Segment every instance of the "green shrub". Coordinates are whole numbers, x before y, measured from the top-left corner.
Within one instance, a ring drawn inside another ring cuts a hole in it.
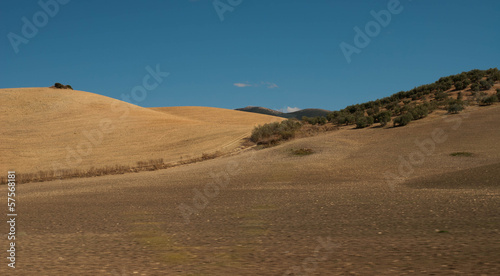
[[[312,149],[308,148],[301,148],[299,149],[291,149],[291,153],[294,155],[302,156],[309,155],[315,152]]]
[[[412,114],[413,120],[416,120],[424,118],[428,115],[429,111],[429,109],[424,105],[420,105],[408,111],[410,112],[408,113]]]
[[[318,124],[323,125],[327,123],[327,118],[320,116],[315,117],[311,117],[303,116],[301,120],[312,125],[316,125]]]
[[[435,99],[439,101],[442,100],[446,100],[448,98],[448,94],[444,92],[441,91],[437,93],[436,92]]]
[[[374,118],[371,116],[364,116],[356,118],[356,127],[359,128],[364,128],[373,124],[374,122]]]
[[[300,122],[294,119],[291,119],[280,122],[276,122],[268,124],[260,125],[254,128],[251,135],[250,140],[258,144],[273,144],[282,140],[287,140],[295,137],[295,133],[302,125]]]
[[[480,100],[480,103],[483,105],[492,105],[494,103],[499,101],[499,97],[498,99],[497,95],[492,95],[487,97],[486,97]]]
[[[463,90],[467,88],[467,86],[471,83],[468,80],[466,81],[460,81],[455,83],[455,89],[458,90]]]
[[[491,83],[485,80],[481,80],[479,84],[480,88],[480,90],[485,91],[483,90],[488,90],[492,87]]]
[[[395,118],[393,122],[393,126],[404,126],[410,123],[413,119],[413,117],[411,113],[407,113]]]
[[[447,111],[452,114],[457,114],[463,110],[464,110],[464,106],[462,102],[458,101],[456,102],[450,102],[447,108]]]
[[[384,126],[391,121],[392,112],[390,111],[385,111],[378,113],[374,118],[376,122],[380,123],[381,126]]]
[[[471,86],[471,90],[476,92],[480,91],[480,87],[479,83],[473,83]]]

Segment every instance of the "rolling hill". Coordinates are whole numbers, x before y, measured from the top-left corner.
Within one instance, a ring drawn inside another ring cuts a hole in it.
[[[144,108],[104,96],[82,91],[45,88],[18,88],[14,89],[0,89],[0,100],[2,104],[0,119],[4,124],[0,137],[2,154],[0,158],[0,170],[6,171],[12,169],[24,173],[52,170],[97,168],[116,165],[133,166],[138,162],[161,158],[166,162],[175,162],[201,156],[203,153],[230,152],[239,149],[244,137],[248,136],[255,125],[284,120],[282,118],[258,114],[254,114],[217,108],[191,107],[161,108]]]

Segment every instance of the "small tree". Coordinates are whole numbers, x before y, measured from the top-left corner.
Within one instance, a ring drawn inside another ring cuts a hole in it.
[[[364,116],[356,118],[356,127],[359,128],[364,128],[373,124],[374,122],[374,118],[371,116]]]
[[[499,97],[498,99],[497,95],[491,95],[491,96],[483,98],[484,99],[481,99],[480,103],[483,105],[492,105],[494,103],[499,101]]]
[[[457,114],[463,110],[464,108],[463,103],[461,102],[453,102],[455,103],[450,103],[447,108],[447,111],[451,114]]]
[[[489,90],[491,87],[492,86],[491,83],[485,80],[481,80],[479,84],[480,85],[480,89],[484,91],[485,90]]]
[[[368,126],[368,122],[366,117],[362,116],[364,117],[360,117],[356,118],[356,128],[364,128]]]
[[[406,113],[402,115],[398,117],[397,117],[394,119],[393,124],[394,127],[399,126],[404,126],[410,123],[413,119],[413,117],[411,113]]]
[[[382,126],[384,126],[391,121],[392,112],[390,111],[383,111],[376,115],[375,120],[376,121]]]
[[[471,86],[471,90],[476,92],[480,91],[480,87],[479,83],[473,83]]]

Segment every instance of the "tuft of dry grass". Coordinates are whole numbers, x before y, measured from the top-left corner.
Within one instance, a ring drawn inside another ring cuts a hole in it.
[[[293,155],[302,156],[313,154],[315,152],[312,149],[308,148],[301,148],[299,149],[291,149],[291,152]]]
[[[469,152],[453,152],[455,153],[451,153],[450,156],[460,156],[469,157],[473,156],[473,154]]]

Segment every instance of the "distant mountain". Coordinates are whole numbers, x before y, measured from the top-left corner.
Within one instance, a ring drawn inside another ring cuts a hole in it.
[[[312,109],[314,108],[305,109],[289,113],[285,113],[267,108],[262,107],[248,106],[249,107],[235,109],[241,111],[270,115],[275,116],[286,118],[295,118],[300,119],[304,116],[311,117],[321,116],[325,116],[332,111],[330,111],[322,109]]]
[[[304,116],[311,117],[321,116],[326,117],[327,114],[331,113],[331,111],[320,109],[308,108],[310,109],[304,109],[297,111],[289,113],[285,113],[286,115],[290,115],[298,119],[300,119]]]
[[[247,106],[247,107],[235,109],[235,110],[249,112],[262,114],[275,116],[289,118],[283,115],[287,114],[276,110],[273,110],[268,108],[252,106]]]

